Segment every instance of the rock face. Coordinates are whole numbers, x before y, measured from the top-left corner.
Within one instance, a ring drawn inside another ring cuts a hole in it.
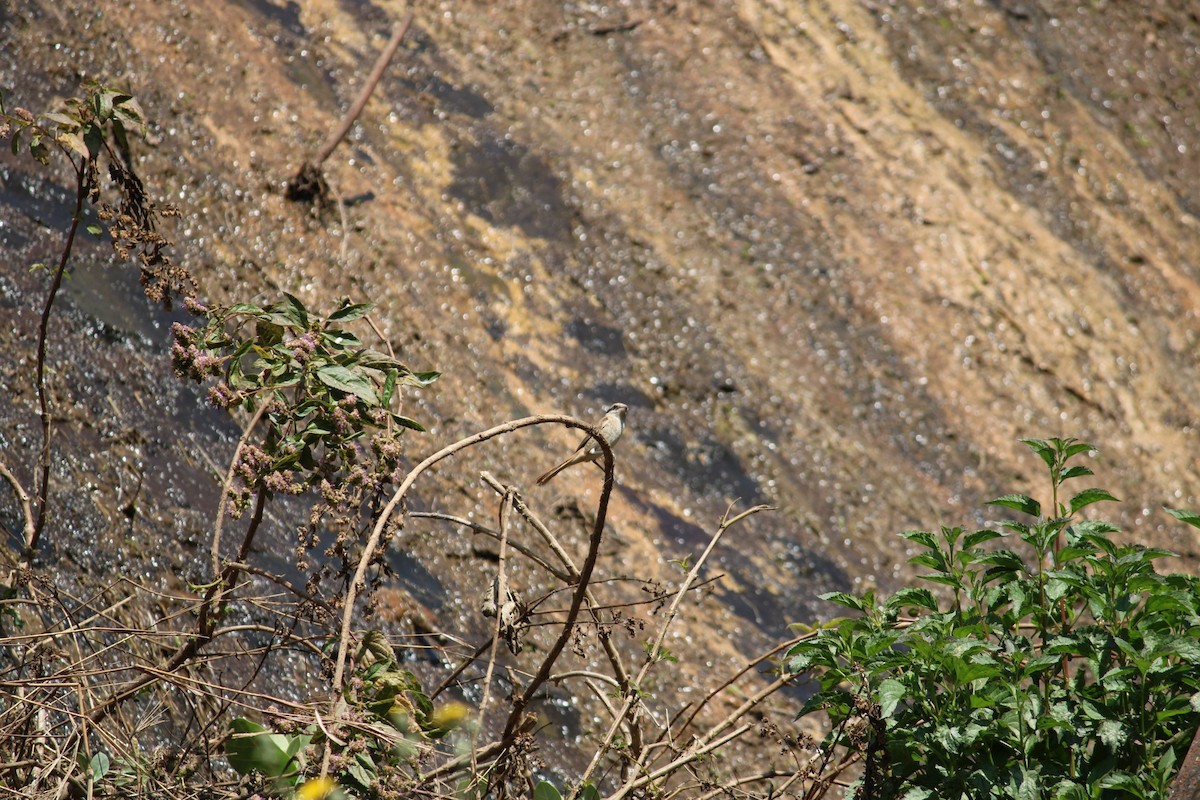
[[[786,623],[825,614],[817,592],[874,583],[891,590],[909,571],[900,529],[985,524],[984,501],[1012,490],[1046,496],[1046,479],[1018,438],[1074,435],[1098,445],[1097,482],[1125,501],[1114,514],[1135,540],[1171,547],[1195,565],[1193,534],[1158,511],[1160,505],[1198,507],[1196,310],[1200,305],[1199,19],[1177,2],[797,2],[443,3],[419,7],[412,32],[353,132],[324,168],[341,207],[314,214],[281,198],[280,188],[345,110],[405,6],[401,2],[245,2],[17,3],[0,36],[6,103],[40,109],[86,74],[129,86],[156,122],[149,145],[134,143],[140,169],[150,187],[182,208],[178,250],[210,296],[226,301],[290,291],[317,308],[344,294],[378,303],[377,321],[407,363],[446,374],[408,410],[432,429],[410,440],[414,457],[507,418],[552,411],[591,417],[613,400],[630,405],[610,526],[609,573],[672,574],[666,560],[697,552],[731,500],[779,507],[748,522],[720,557],[725,615],[706,625],[717,651],[740,630],[778,639]],[[422,505],[491,519],[495,504],[475,478],[481,468],[527,488],[577,437],[538,429],[471,454],[423,490]],[[420,558],[425,599],[451,620],[473,604],[454,589],[484,572],[447,556],[471,552],[465,533],[416,528],[404,550]],[[4,157],[9,287],[33,287],[23,261],[46,260],[28,164]],[[584,467],[529,495],[570,521],[597,496],[597,473]],[[127,317],[105,324],[166,359],[166,332],[142,334]],[[33,418],[29,391],[3,415],[8,441]],[[73,319],[84,331],[104,310],[88,310],[78,290]],[[135,430],[155,414],[123,408]],[[9,354],[24,345],[6,333]]]

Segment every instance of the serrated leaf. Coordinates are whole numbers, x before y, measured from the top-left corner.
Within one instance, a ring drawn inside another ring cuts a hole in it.
[[[968,549],[973,548],[985,542],[999,538],[1003,538],[1003,534],[997,531],[988,529],[982,529],[971,532],[965,535],[963,539],[963,548]]]
[[[1181,509],[1176,509],[1164,506],[1164,510],[1170,515],[1183,522],[1196,528],[1200,528],[1200,514],[1189,510]]]
[[[937,612],[938,608],[936,600],[931,592],[927,589],[912,587],[907,587],[895,593],[886,603],[886,608],[896,610],[909,607],[918,607]]]
[[[1048,441],[1037,439],[1021,439],[1020,441],[1028,446],[1045,462],[1048,467],[1053,468],[1056,456],[1054,447]]]
[[[355,754],[354,758],[345,768],[344,775],[365,792],[371,791],[378,778],[376,765],[369,755],[363,751]]]
[[[900,533],[899,535],[906,540],[911,541],[932,550],[936,550],[938,546],[937,542],[933,534],[929,531],[917,530],[909,530]]]
[[[1089,468],[1083,465],[1074,465],[1064,469],[1060,477],[1062,481],[1078,477],[1094,475],[1094,472]]]
[[[370,405],[378,405],[378,397],[373,383],[364,377],[344,367],[337,365],[327,365],[318,368],[315,373],[319,381],[328,387],[340,390],[355,395]]]
[[[1019,511],[1034,517],[1040,516],[1041,511],[1040,503],[1027,496],[1020,494],[1009,494],[990,501],[986,504],[999,506]]]
[[[374,308],[374,304],[368,303],[347,304],[330,314],[327,321],[331,322],[340,321],[348,321],[358,319],[366,315]]]
[[[893,679],[886,679],[879,684],[878,695],[881,711],[881,715],[885,718],[890,718],[901,702],[906,699],[908,693],[906,687],[900,681]]]
[[[866,611],[868,607],[862,599],[854,595],[843,592],[829,592],[817,596],[821,599],[858,611]]]
[[[274,304],[268,308],[268,311],[275,311],[283,314],[289,319],[302,328],[308,330],[309,320],[308,311],[302,302],[296,297],[288,292],[284,292],[285,301]]]
[[[296,757],[311,740],[311,736],[289,736],[272,732],[263,726],[240,717],[230,723],[232,734],[225,742],[225,752],[231,766],[240,774],[245,775],[256,770],[269,778],[277,778],[293,771],[298,764]]]
[[[1084,442],[1074,442],[1065,446],[1063,451],[1064,453],[1064,460],[1069,459],[1080,454],[1095,451],[1096,449],[1092,444]]]
[[[1117,501],[1117,498],[1107,491],[1099,488],[1091,488],[1082,491],[1072,497],[1069,502],[1069,510],[1072,515],[1088,505],[1102,501]]]

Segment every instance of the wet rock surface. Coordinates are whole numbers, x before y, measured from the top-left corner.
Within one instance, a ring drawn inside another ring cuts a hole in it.
[[[443,3],[420,9],[410,36],[350,137],[324,167],[343,208],[316,211],[284,201],[281,189],[350,103],[403,8],[401,3],[253,1],[200,6],[182,2],[111,4],[18,2],[0,29],[0,72],[7,105],[40,109],[75,90],[81,74],[129,86],[154,121],[149,142],[134,142],[138,168],[152,191],[181,208],[176,251],[209,296],[225,301],[271,298],[283,289],[320,308],[342,295],[378,303],[377,322],[408,365],[445,373],[434,387],[411,397],[406,411],[431,429],[408,439],[414,461],[463,435],[530,412],[571,412],[587,419],[616,399],[631,406],[606,546],[608,574],[675,580],[670,560],[696,554],[731,500],[778,506],[733,531],[713,570],[727,576],[680,628],[680,637],[725,660],[785,637],[787,624],[831,613],[815,596],[830,589],[896,588],[910,572],[901,529],[985,524],[984,501],[1012,490],[1044,495],[1045,481],[1020,436],[1078,436],[1101,447],[1097,481],[1125,501],[1115,513],[1130,539],[1182,553],[1174,568],[1195,568],[1194,534],[1159,511],[1161,504],[1197,508],[1196,321],[1200,259],[1197,74],[1200,21],[1171,3],[951,2],[548,3]],[[86,244],[53,327],[57,518],[42,557],[64,570],[186,574],[203,562],[215,495],[239,428],[170,375],[166,316],[140,302],[135,283],[98,242]],[[69,184],[6,154],[0,161],[2,351],[0,445],[5,461],[29,477],[38,438],[29,354],[46,281],[27,267],[58,252]],[[420,486],[415,506],[492,521],[495,502],[476,477],[483,468],[519,485],[581,545],[599,474],[583,467],[538,490],[532,482],[576,437],[538,428],[470,452]],[[476,628],[474,587],[490,574],[471,534],[425,520],[409,523],[395,560],[410,593],[448,629]],[[296,518],[285,507],[272,523],[268,551],[286,553]],[[9,530],[20,529],[12,496],[0,494],[0,515]]]

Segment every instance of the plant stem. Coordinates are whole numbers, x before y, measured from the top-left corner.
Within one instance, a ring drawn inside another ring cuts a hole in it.
[[[42,448],[39,458],[40,480],[36,488],[37,517],[32,530],[25,543],[26,559],[31,562],[45,525],[48,507],[50,469],[51,421],[45,381],[45,368],[49,318],[66,269],[78,227],[82,218],[87,170],[87,161],[82,159],[76,167],[76,202],[65,244],[49,290],[39,323],[36,362],[36,386],[43,437]]]
[[[318,167],[330,156],[336,147],[348,133],[365,106],[387,67],[397,51],[413,20],[413,12],[411,8],[395,29],[392,37],[379,57],[354,104],[344,117],[340,126],[327,138],[314,158],[312,164]]]

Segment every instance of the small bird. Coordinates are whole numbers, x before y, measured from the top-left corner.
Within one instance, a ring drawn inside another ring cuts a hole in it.
[[[544,485],[566,468],[583,462],[595,462],[602,457],[603,451],[600,445],[590,435],[584,437],[576,451],[567,459],[538,478],[536,484]],[[611,448],[619,439],[625,430],[625,419],[628,409],[626,405],[618,402],[607,407],[605,415],[595,427]]]

